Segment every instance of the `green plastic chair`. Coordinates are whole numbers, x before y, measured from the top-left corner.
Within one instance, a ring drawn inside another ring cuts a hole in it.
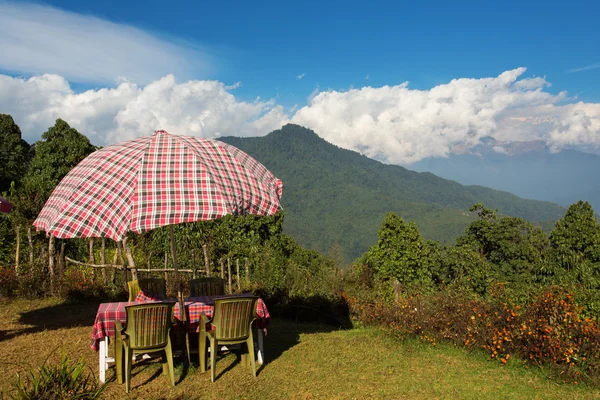
[[[190,297],[205,296],[220,296],[225,295],[225,280],[217,277],[209,277],[203,278],[193,279],[189,281],[190,287]]]
[[[173,308],[176,302],[163,302],[126,306],[126,319],[124,328],[119,320],[115,321],[115,364],[118,384],[123,383],[123,374],[126,382],[126,392],[130,391],[132,359],[134,355],[162,351],[163,375],[169,375],[172,385],[175,386],[172,350],[170,336],[170,331],[173,324]]]
[[[214,312],[212,321],[203,312],[201,316],[199,340],[199,351],[201,372],[206,372],[207,342],[207,338],[210,343],[211,373],[211,381],[215,382],[215,375],[217,351],[217,345],[228,345],[241,344],[242,358],[242,364],[247,365],[247,358],[249,355],[254,377],[256,377],[256,366],[254,354],[254,348],[252,324],[256,317],[256,304],[259,297],[251,296],[231,296],[214,299]],[[214,329],[210,331],[206,332],[206,324],[210,322]]]
[[[135,300],[140,290],[154,294],[158,296],[162,299],[166,298],[166,281],[162,278],[141,278],[143,279],[133,280],[128,282],[129,297],[128,301],[130,302]]]

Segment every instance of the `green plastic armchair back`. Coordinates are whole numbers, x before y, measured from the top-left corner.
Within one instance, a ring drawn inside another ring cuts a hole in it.
[[[126,385],[126,391],[129,392],[131,379],[131,363],[133,355],[159,351],[163,351],[163,374],[169,375],[172,385],[175,385],[174,376],[173,359],[170,336],[170,331],[173,324],[173,308],[176,302],[160,302],[127,306],[125,326],[121,326],[120,321],[115,321],[115,361],[117,373],[117,381],[122,384],[124,376]]]
[[[126,307],[126,312],[127,318],[125,323],[124,332],[127,336],[129,340],[129,345],[132,349],[146,350],[157,347],[163,347],[167,344],[169,337],[169,332],[173,324],[173,307],[176,302],[163,302],[159,303],[140,304]]]
[[[217,346],[223,344],[228,345],[237,344],[241,344],[242,358],[242,363],[247,365],[248,357],[253,370],[253,374],[256,378],[256,369],[252,328],[252,324],[256,317],[256,305],[258,298],[254,296],[232,296],[214,299],[214,311],[213,318],[210,322],[214,329],[206,332],[206,325],[209,321],[205,314],[202,314],[199,338],[200,367],[202,372],[206,372],[207,339],[210,343],[211,381],[215,382],[215,375],[217,351]]]
[[[190,287],[190,297],[205,296],[218,296],[225,295],[225,282],[223,279],[216,277],[209,277],[203,278],[193,279],[189,281]]]
[[[251,324],[256,318],[256,303],[258,298],[254,296],[237,296],[233,297],[214,299],[214,303],[215,309],[211,323],[215,328],[215,337],[219,342],[228,341],[245,341],[251,334]]]
[[[166,281],[162,278],[141,278],[143,279],[134,280],[128,282],[129,296],[128,302],[134,301],[138,294],[140,290],[154,294],[158,296],[162,299],[166,298]]]

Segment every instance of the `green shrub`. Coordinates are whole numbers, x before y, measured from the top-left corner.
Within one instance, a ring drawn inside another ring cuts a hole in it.
[[[89,272],[85,271],[78,267],[66,269],[63,278],[56,281],[56,291],[60,297],[72,302],[100,301],[104,302],[108,301],[115,300],[122,294],[122,288],[111,284],[104,284],[99,280],[94,278]]]
[[[41,400],[76,399],[95,399],[99,398],[106,385],[99,385],[93,373],[86,373],[87,366],[83,362],[83,358],[73,365],[63,353],[60,363],[56,365],[48,365],[47,360],[40,367],[30,370],[24,379],[17,373],[16,382],[13,384],[14,390],[10,395],[11,399],[28,400],[32,399]]]
[[[0,297],[13,297],[18,288],[19,284],[18,278],[15,272],[12,268],[0,266]]]
[[[36,265],[26,273],[19,275],[18,282],[19,282],[18,291],[19,295],[26,298],[40,298],[49,295],[49,279],[47,271],[40,265]]]

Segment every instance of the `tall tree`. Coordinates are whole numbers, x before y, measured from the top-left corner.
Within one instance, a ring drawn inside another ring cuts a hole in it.
[[[89,139],[70,126],[63,119],[57,119],[55,125],[42,134],[42,139],[34,144],[33,148],[34,152],[29,171],[25,178],[24,183],[28,190],[38,193],[45,201],[64,176],[82,160],[98,148],[90,143]]]
[[[457,246],[469,246],[498,268],[497,272],[501,278],[510,281],[520,281],[524,283],[531,283],[541,272],[545,268],[546,254],[549,249],[548,239],[542,230],[524,219],[513,217],[498,217],[495,212],[487,208],[482,204],[476,204],[469,210],[478,213],[479,219],[471,223],[462,236],[457,239]]]
[[[91,144],[88,138],[69,126],[64,120],[58,119],[55,124],[42,134],[42,139],[34,144],[33,149],[34,155],[31,160],[29,169],[16,196],[16,208],[20,218],[30,224],[40,211],[42,207],[62,178],[83,159],[98,148]],[[49,243],[48,251],[49,257],[49,269],[52,289],[54,278],[54,241],[51,236]]]
[[[10,187],[11,182],[18,182],[26,173],[30,158],[30,146],[21,136],[21,130],[16,124],[11,116],[6,114],[0,114],[0,193],[7,191]]]
[[[395,213],[388,213],[384,218],[378,233],[379,238],[377,244],[371,247],[362,260],[374,269],[376,278],[383,281],[396,279],[401,283],[416,283],[427,284],[431,283],[431,272],[424,261],[425,247],[417,226],[414,222],[406,222]]]
[[[572,263],[583,262],[588,262],[595,263],[600,261],[600,225],[594,214],[592,207],[588,202],[579,201],[569,207],[564,217],[557,221],[553,230],[550,235],[550,242],[555,252],[559,262],[564,268],[570,269]]]

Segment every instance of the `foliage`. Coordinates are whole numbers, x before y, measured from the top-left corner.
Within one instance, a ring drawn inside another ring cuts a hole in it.
[[[469,246],[480,254],[496,268],[496,274],[503,279],[513,282],[528,285],[540,279],[549,248],[549,242],[543,231],[529,222],[517,217],[498,217],[495,212],[478,203],[471,207],[470,211],[477,213],[479,218],[466,228],[465,234],[457,239],[457,246]]]
[[[113,285],[106,285],[93,277],[91,271],[87,271],[80,267],[68,268],[58,285],[59,289],[58,295],[63,299],[74,302],[87,301],[95,301],[106,302],[116,298],[120,294],[122,290]]]
[[[20,181],[26,173],[30,158],[30,147],[28,143],[22,139],[20,128],[15,123],[12,117],[6,114],[0,114],[0,195],[9,190],[11,183]]]
[[[550,235],[550,242],[556,253],[557,259],[561,267],[568,270],[578,263],[587,262],[594,263],[600,261],[600,225],[594,215],[594,211],[588,202],[579,201],[569,207],[564,217],[558,220]]]
[[[61,119],[57,119],[55,124],[42,134],[42,139],[34,144],[33,149],[34,155],[31,161],[29,169],[23,180],[23,186],[19,191],[16,201],[16,211],[21,213],[24,218],[29,221],[34,219],[49,196],[64,176],[83,159],[98,148],[90,143],[89,139],[70,126]]]
[[[0,266],[0,297],[13,297],[16,293],[19,286],[19,281],[14,269],[8,267],[4,267]]]
[[[16,238],[16,234],[14,230],[10,220],[8,216],[0,213],[0,266],[8,266],[13,264],[14,257],[15,253],[14,253]]]
[[[488,291],[492,283],[500,279],[498,272],[493,264],[484,257],[481,253],[466,245],[448,246],[440,246],[434,243],[429,243],[429,248],[428,257],[435,282],[439,288],[451,283],[458,286],[471,290],[475,293],[485,295]]]
[[[93,373],[86,373],[87,367],[81,358],[75,365],[63,353],[59,365],[49,365],[47,360],[37,369],[29,371],[25,380],[18,373],[14,385],[14,393],[10,395],[12,399],[27,400],[31,399],[42,400],[75,399],[95,399],[99,398],[105,388],[105,384],[99,386]]]
[[[397,280],[402,284],[416,284],[428,286],[431,282],[431,271],[427,269],[423,259],[425,254],[424,244],[415,222],[406,222],[394,213],[388,213],[383,220],[379,233],[379,239],[376,245],[371,247],[360,262],[372,267],[376,278],[381,281]]]
[[[27,273],[19,275],[18,280],[19,285],[18,290],[18,295],[27,298],[37,298],[44,297],[49,295],[49,282],[48,275],[45,268],[37,262],[31,267]]]

